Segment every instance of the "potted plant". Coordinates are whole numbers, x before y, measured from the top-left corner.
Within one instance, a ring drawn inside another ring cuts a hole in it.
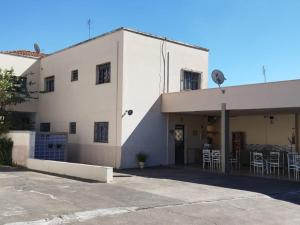
[[[139,168],[142,169],[143,169],[146,161],[148,157],[146,154],[142,153],[138,153],[136,156],[136,157],[138,164]]]

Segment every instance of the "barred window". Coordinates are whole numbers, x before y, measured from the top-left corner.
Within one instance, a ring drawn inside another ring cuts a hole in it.
[[[78,81],[78,75],[79,77],[78,72],[78,70],[74,70],[72,71],[71,72],[71,82],[76,81]]]
[[[50,132],[50,123],[48,122],[46,123],[40,123],[40,132]]]
[[[195,90],[200,89],[201,85],[201,74],[196,72],[187,71],[183,71],[183,76],[181,80],[181,90]]]
[[[95,122],[94,125],[94,142],[107,143],[108,143],[108,135],[109,123],[107,122]]]
[[[104,63],[106,64],[97,65],[96,68],[96,84],[98,84],[109,83],[110,81],[111,65],[110,63]]]
[[[69,127],[69,133],[72,134],[76,134],[76,122],[70,122]]]

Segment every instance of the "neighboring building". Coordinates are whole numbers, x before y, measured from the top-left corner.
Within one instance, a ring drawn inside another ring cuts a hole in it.
[[[38,93],[32,93],[38,91],[38,87],[38,83],[40,72],[40,62],[39,60],[42,54],[38,54],[34,52],[22,50],[17,51],[10,51],[0,52],[0,69],[14,69],[14,73],[18,76],[26,76],[27,78],[28,90],[33,94],[31,94],[33,98],[38,98]],[[36,118],[37,109],[38,103],[37,99],[31,99],[31,100],[15,107],[12,107],[15,112],[16,110],[16,118],[28,125],[27,128],[34,129],[34,122]],[[15,128],[18,129],[22,129],[23,126]]]
[[[298,110],[300,103],[296,99],[300,94],[300,81],[292,81],[232,87],[227,87],[224,95],[217,89],[208,89],[208,49],[186,44],[124,28],[121,28],[46,56],[40,55],[36,58],[30,58],[9,53],[0,53],[0,68],[14,67],[17,75],[21,75],[30,70],[39,77],[35,87],[39,92],[38,101],[30,103],[30,110],[21,105],[15,110],[30,112],[35,118],[37,130],[53,132],[69,132],[68,161],[111,166],[118,168],[136,167],[136,153],[143,152],[149,155],[147,166],[159,165],[196,163],[200,161],[200,152],[204,143],[211,140],[216,148],[222,148],[224,156],[229,148],[227,144],[231,133],[237,131],[247,133],[247,144],[265,144],[288,145],[288,137],[296,136],[295,146],[298,146]],[[274,125],[269,122],[270,114],[274,119]],[[221,110],[222,103],[226,103],[226,110]],[[226,118],[228,118],[230,126],[225,123]],[[132,110],[133,114],[129,115],[127,110]]]

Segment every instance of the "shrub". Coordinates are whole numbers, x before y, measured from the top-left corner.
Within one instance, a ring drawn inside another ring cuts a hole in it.
[[[140,162],[145,162],[147,160],[148,156],[146,154],[142,153],[138,153],[136,156],[137,161]]]
[[[0,165],[12,165],[12,152],[13,142],[10,138],[6,138],[2,137],[1,139],[0,137]]]

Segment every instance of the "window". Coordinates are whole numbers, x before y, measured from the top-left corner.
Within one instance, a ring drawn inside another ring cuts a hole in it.
[[[108,133],[109,123],[107,122],[95,122],[94,125],[94,142],[108,143]]]
[[[78,70],[75,70],[71,71],[71,82],[76,81],[78,81]]]
[[[43,132],[50,132],[50,123],[40,123],[40,131]]]
[[[98,84],[109,83],[110,81],[110,63],[104,63],[106,64],[97,65],[96,68],[96,84]]]
[[[70,122],[69,127],[69,133],[72,134],[76,134],[76,122]]]
[[[201,85],[200,86],[201,78],[201,74],[196,72],[187,71],[183,71],[183,75],[181,81],[181,90],[195,90],[200,89]]]
[[[17,92],[19,92],[23,94],[27,94],[28,93],[27,86],[27,77],[19,76],[20,77],[14,76],[14,80],[15,78],[16,82],[18,85],[16,88]]]
[[[53,92],[54,90],[54,80],[55,82],[54,76],[50,76],[52,77],[46,77],[44,81],[44,86],[45,92]]]

